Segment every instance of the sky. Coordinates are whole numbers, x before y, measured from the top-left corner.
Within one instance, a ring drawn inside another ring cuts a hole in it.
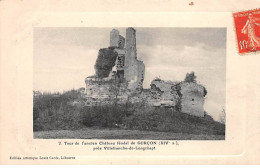
[[[164,80],[183,81],[188,72],[194,71],[197,78],[197,82],[205,86],[208,92],[205,101],[204,109],[215,119],[218,121],[222,108],[225,108],[226,77],[226,28],[142,28],[136,27],[137,58],[145,63],[145,73],[144,88],[149,88],[151,82],[155,77],[159,77]],[[100,48],[107,48],[109,45],[110,32],[113,28],[56,28],[39,28],[34,28],[34,90],[53,92],[61,92],[72,89],[77,89],[81,87],[85,87],[85,78],[94,74],[94,65]],[[119,30],[121,35],[125,37],[125,28],[114,28]]]

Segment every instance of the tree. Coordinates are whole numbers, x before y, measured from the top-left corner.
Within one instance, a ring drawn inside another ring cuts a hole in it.
[[[192,82],[196,83],[196,77],[194,72],[190,72],[192,73],[187,73],[184,81],[187,82]]]

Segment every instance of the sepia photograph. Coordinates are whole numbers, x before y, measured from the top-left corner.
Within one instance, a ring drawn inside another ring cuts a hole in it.
[[[73,2],[64,0],[48,2],[28,0],[24,1],[14,1],[0,1],[0,16],[1,20],[0,31],[0,86],[1,90],[0,111],[0,164],[25,165],[185,165],[259,164],[260,140],[259,128],[260,120],[260,101],[259,56],[259,27],[260,9],[256,8],[257,2],[248,3],[244,0],[235,3],[226,1],[220,2],[192,1],[142,1],[132,0],[131,2],[114,0],[107,2],[91,0]]]
[[[102,139],[183,140],[225,140],[226,130],[226,28],[217,28],[153,27],[55,27],[35,27],[33,35],[33,134],[35,139]]]

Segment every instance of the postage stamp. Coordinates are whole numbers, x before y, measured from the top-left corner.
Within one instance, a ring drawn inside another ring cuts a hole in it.
[[[234,22],[236,31],[237,38],[237,42],[239,53],[241,53],[241,54],[253,52],[260,51],[260,9],[257,9],[253,10],[245,11],[241,12],[233,13]]]

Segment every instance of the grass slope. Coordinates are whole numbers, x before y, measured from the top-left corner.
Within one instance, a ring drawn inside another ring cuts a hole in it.
[[[220,135],[209,135],[201,134],[201,135],[182,133],[162,132],[146,131],[134,130],[112,129],[102,129],[90,128],[86,128],[84,129],[70,131],[72,130],[62,130],[42,131],[34,132],[34,138],[39,139],[132,139],[153,140],[224,140],[226,136]]]

